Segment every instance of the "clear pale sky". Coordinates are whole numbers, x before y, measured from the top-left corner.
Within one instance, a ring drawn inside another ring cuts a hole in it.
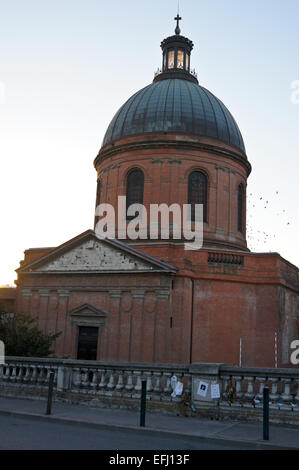
[[[93,167],[93,161],[100,147],[106,129],[115,112],[131,95],[151,82],[155,71],[161,64],[160,42],[174,31],[178,0],[114,0],[110,1],[92,0],[0,0],[0,162],[1,180],[0,191],[1,211],[0,284],[13,284],[16,269],[25,249],[31,247],[56,246],[93,227],[96,184],[96,173]],[[191,64],[198,72],[200,84],[206,87],[224,102],[239,124],[253,170],[249,179],[248,196],[249,247],[254,251],[277,252],[294,264],[299,265],[298,177],[299,173],[299,105],[292,102],[292,83],[299,79],[299,0],[180,0],[181,32],[195,43]]]

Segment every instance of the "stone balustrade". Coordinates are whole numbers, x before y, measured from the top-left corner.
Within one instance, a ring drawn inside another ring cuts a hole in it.
[[[0,383],[11,383],[34,385],[40,386],[44,385],[45,387],[49,382],[49,378],[51,370],[55,373],[54,378],[54,385],[58,384],[57,383],[57,377],[58,367],[54,365],[53,366],[40,364],[33,361],[31,363],[15,362],[9,362],[3,365],[0,365]]]
[[[200,415],[248,419],[260,419],[262,415],[263,401],[263,390],[266,385],[270,390],[270,408],[273,421],[295,424],[299,424],[299,369],[280,369],[231,367],[221,364],[165,365],[149,364],[115,363],[54,359],[24,358],[6,357],[6,363],[0,366],[0,394],[7,396],[46,396],[51,371],[55,372],[54,381],[55,399],[75,402],[96,403],[100,406],[139,407],[142,379],[147,381],[147,399],[152,408],[164,412],[178,412],[178,405],[183,400],[181,396],[172,397],[172,377],[176,376],[184,385],[184,392],[188,394]],[[201,381],[208,385],[206,397],[198,396],[198,387]],[[211,384],[219,384],[220,397],[213,400],[211,393]]]
[[[104,363],[89,361],[77,361],[53,359],[17,358],[6,358],[6,363],[0,366],[0,393],[4,391],[7,386],[16,384],[22,387],[22,392],[26,391],[26,386],[37,387],[46,391],[49,381],[49,375],[51,371],[55,371],[54,382],[56,392],[68,392],[72,394],[84,395],[95,398],[108,397],[131,398],[136,399],[140,397],[142,380],[147,380],[147,400],[177,402],[182,399],[178,397],[170,397],[173,391],[171,385],[171,378],[175,375],[179,381],[183,382],[185,390],[191,394],[191,376],[186,366],[134,364]]]
[[[222,401],[226,401],[232,404],[252,404],[252,406],[262,406],[263,392],[264,387],[270,388],[270,406],[274,407],[278,407],[282,405],[286,405],[291,409],[298,405],[299,412],[299,369],[282,369],[242,368],[222,366],[220,372],[220,376],[222,388]]]
[[[104,396],[108,397],[110,396],[132,398],[139,398],[141,392],[142,380],[146,380],[147,398],[153,400],[160,401],[180,401],[180,398],[172,398],[171,378],[174,374],[179,381],[183,382],[187,390],[191,393],[191,378],[187,368],[175,367],[170,366],[166,367],[125,364],[119,366],[115,364],[111,365],[103,364],[97,367],[93,366],[73,367],[71,372],[70,387],[73,393],[95,395],[99,397]]]

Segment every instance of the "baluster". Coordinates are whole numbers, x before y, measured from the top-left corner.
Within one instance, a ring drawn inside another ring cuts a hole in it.
[[[79,389],[81,384],[81,381],[80,368],[72,368],[72,385],[75,389]]]
[[[95,369],[91,372],[93,373],[92,380],[90,385],[93,390],[96,390],[98,385],[98,370]]]
[[[37,382],[38,384],[42,384],[43,382],[43,366],[37,366]]]
[[[31,382],[34,383],[36,383],[37,379],[37,372],[38,374],[37,368],[34,364],[32,367],[32,369]]]
[[[270,378],[270,380],[272,384],[271,392],[269,396],[272,401],[274,402],[278,400],[279,396],[277,392],[278,388],[278,378]]]
[[[245,377],[245,378],[247,381],[247,393],[246,391],[245,396],[248,400],[252,401],[252,400],[254,397],[254,386],[253,388],[254,382],[254,377]]]
[[[172,374],[167,372],[163,372],[163,377],[167,378],[166,379],[166,383],[165,386],[163,390],[164,393],[168,394],[172,392],[171,383],[171,378]]]
[[[133,381],[133,375],[131,371],[128,371],[127,374],[127,382],[125,386],[125,389],[130,392],[134,388]]]
[[[16,381],[17,373],[17,368],[15,364],[13,367],[12,373],[10,379],[11,382],[15,382]]]
[[[49,366],[44,366],[42,372],[42,383],[45,385],[47,385],[48,381],[47,382],[48,376],[48,374]]]
[[[99,384],[99,389],[102,390],[106,387],[106,371],[103,369],[98,371],[101,372],[101,380]]]
[[[58,369],[58,368],[56,365],[55,367],[51,367],[51,371],[55,372],[54,373],[54,377],[53,381],[54,385],[57,385]]]
[[[223,400],[227,400],[228,398],[228,390],[229,386],[230,378],[229,376],[223,376],[221,377],[222,381],[222,398]]]
[[[24,383],[26,383],[30,381],[31,373],[31,369],[29,365],[26,365],[25,368],[26,370],[24,378]]]
[[[118,381],[116,386],[116,390],[120,390],[119,391],[123,389],[124,388],[123,377],[123,371],[119,371]]]
[[[235,389],[236,397],[237,399],[241,399],[243,396],[242,387],[242,383],[243,377],[241,376],[233,376],[233,378],[236,382]]]
[[[46,384],[49,384],[50,378],[51,369],[50,366],[46,366],[46,375],[45,380]]]
[[[160,394],[162,390],[161,389],[161,372],[154,372],[153,376],[157,378],[156,379],[155,384],[153,389],[155,393],[156,392]]]
[[[145,375],[147,377],[146,382],[146,388],[147,392],[151,392],[153,390],[152,383],[152,372],[145,372],[144,376]]]
[[[290,393],[290,388],[291,380],[290,378],[286,378],[282,380],[284,381],[284,392],[282,394],[282,400],[286,402],[291,400],[292,398],[291,394]]]
[[[136,383],[136,384],[134,388],[135,391],[140,392],[142,388],[141,379],[141,371],[133,371],[133,374],[137,376]]]
[[[86,388],[89,387],[90,382],[89,381],[89,369],[85,368],[83,370],[82,368],[83,376],[82,387]]]
[[[258,377],[256,378],[259,383],[260,383],[259,388],[258,394],[256,395],[258,399],[262,400],[263,398],[263,391],[265,387],[266,377]]]
[[[21,381],[22,383],[23,375],[23,369],[22,365],[19,365],[19,371],[18,375],[16,379],[16,381],[20,383]]]
[[[109,374],[110,372],[110,376],[109,381],[107,387],[107,389],[111,391],[113,389],[114,389],[115,386],[114,381],[114,376],[113,371],[108,371]]]
[[[10,377],[10,366],[7,365],[5,370],[5,374],[3,378],[5,381],[9,381]]]

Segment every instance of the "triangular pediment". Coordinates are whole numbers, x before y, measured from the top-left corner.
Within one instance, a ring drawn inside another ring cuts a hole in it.
[[[73,324],[81,326],[100,326],[104,325],[106,317],[107,317],[107,313],[89,304],[84,304],[74,309],[69,312],[70,317]]]
[[[92,231],[89,231],[84,234],[57,248],[50,253],[31,264],[20,268],[19,273],[58,273],[113,272],[138,272],[164,271],[173,272],[177,269],[161,261],[134,249],[125,243],[100,237]]]
[[[73,309],[70,313],[71,316],[74,317],[88,316],[103,317],[105,318],[107,315],[107,313],[89,304],[84,304],[77,308]]]

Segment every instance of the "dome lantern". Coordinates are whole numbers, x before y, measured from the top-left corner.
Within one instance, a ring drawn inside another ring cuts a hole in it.
[[[154,82],[171,78],[182,78],[199,84],[195,72],[190,70],[190,58],[193,47],[193,42],[180,34],[181,32],[179,22],[182,18],[178,15],[174,18],[177,22],[177,25],[175,29],[175,35],[168,37],[162,41],[161,46],[163,55],[162,64],[162,70],[154,77]]]

